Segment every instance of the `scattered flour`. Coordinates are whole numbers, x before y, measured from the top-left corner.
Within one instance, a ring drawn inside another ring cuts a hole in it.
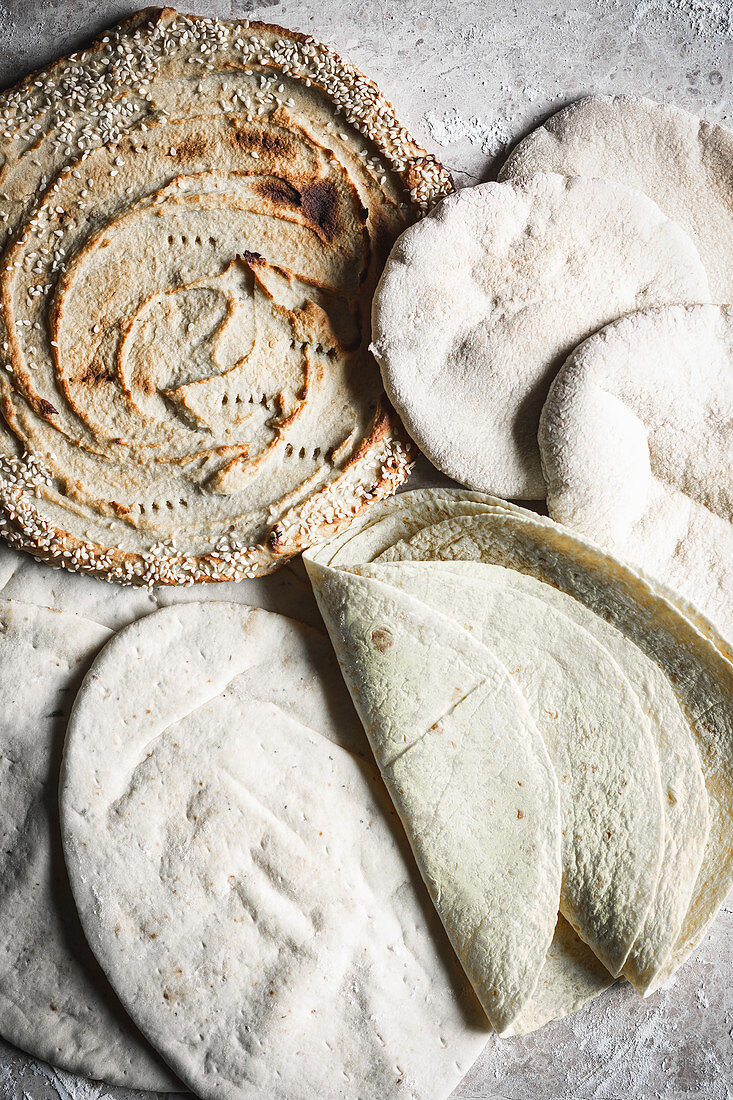
[[[695,35],[706,40],[727,37],[733,34],[733,2],[729,0],[639,0],[634,11],[632,26],[636,26],[645,17],[657,17],[676,27],[684,25],[685,29],[692,29]]]
[[[483,154],[489,157],[497,156],[514,138],[508,119],[499,117],[490,123],[474,115],[468,118],[462,116],[453,108],[439,116],[436,112],[429,112],[423,118],[432,138],[439,146],[445,147],[466,139],[473,145],[479,145]]]

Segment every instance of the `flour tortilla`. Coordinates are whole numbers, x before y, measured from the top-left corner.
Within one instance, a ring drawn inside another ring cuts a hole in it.
[[[0,96],[6,126],[0,138],[0,189],[4,195],[0,279],[0,504],[13,544],[69,568],[147,583],[185,584],[195,580],[237,580],[263,574],[396,488],[408,475],[411,446],[387,400],[368,346],[371,299],[386,256],[398,234],[452,186],[449,174],[410,137],[374,84],[313,38],[244,19],[226,23],[162,9],[138,13],[82,53],[64,59]]]
[[[707,279],[691,239],[646,196],[620,184],[546,174],[502,184],[490,183],[464,189],[440,203],[429,217],[404,233],[391,252],[373,302],[373,350],[381,368],[385,389],[415,441],[437,468],[470,488],[518,498],[542,499],[545,493],[536,438],[539,415],[553,377],[572,348],[603,325],[628,312],[659,304],[708,301]]]
[[[597,333],[571,354],[552,386],[542,415],[538,437],[548,489],[550,515],[677,589],[710,618],[728,640],[733,640],[733,497],[730,485],[733,433],[733,307],[679,306],[633,314]]]
[[[511,567],[567,592],[634,642],[667,676],[695,739],[707,791],[709,832],[704,856],[681,929],[670,954],[658,967],[647,992],[659,987],[699,943],[733,883],[733,666],[723,655],[726,644],[709,623],[706,636],[670,600],[669,593],[588,542],[547,520],[510,506],[490,509],[482,516],[447,520],[425,532],[425,551],[433,559],[438,558],[487,561]],[[420,557],[420,535],[411,540]]]
[[[536,1031],[547,1023],[564,1017],[579,1010],[585,1003],[601,994],[613,984],[613,979],[602,965],[588,945],[579,938],[569,923],[560,915],[536,988],[530,1001],[506,1032],[506,1036],[523,1036]]]
[[[325,637],[267,612],[223,604],[167,608],[125,629],[103,650],[77,696],[65,752],[61,796],[62,828],[71,881],[89,941],[130,1012],[186,1083],[203,1099],[320,1096],[447,1097],[487,1039],[488,1024],[435,915],[377,771]]]
[[[560,829],[558,785],[545,746],[510,675],[489,650],[448,618],[389,585],[322,566],[309,555],[306,564],[343,673],[383,777],[402,820],[431,897],[492,1025],[500,1034],[508,1028],[532,995],[555,925],[560,886]]]
[[[640,189],[689,233],[705,265],[713,301],[720,303],[733,301],[733,257],[730,246],[733,224],[733,134],[728,130],[670,105],[661,105],[643,97],[595,95],[580,99],[557,113],[518,144],[501,170],[501,181],[541,172],[598,177]]]
[[[75,691],[95,652],[110,638],[110,630],[86,619],[2,598],[0,602],[0,835],[3,841],[0,856],[0,1035],[18,1047],[63,1069],[112,1084],[174,1092],[181,1088],[128,1018],[86,944],[64,869],[57,815],[57,781],[66,721]]]
[[[558,781],[563,832],[563,880],[559,909],[612,975],[619,975],[643,927],[659,878],[665,830],[659,764],[648,720],[630,681],[608,651],[585,629],[544,598],[543,584],[523,592],[507,583],[511,570],[489,570],[468,562],[460,572],[438,563],[405,563],[358,566],[357,575],[373,577],[406,592],[466,628],[510,671],[546,744]]]

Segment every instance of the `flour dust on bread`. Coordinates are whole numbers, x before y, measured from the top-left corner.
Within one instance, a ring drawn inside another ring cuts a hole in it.
[[[441,202],[426,219],[407,230],[394,246],[375,295],[373,309],[373,347],[389,397],[418,445],[441,471],[470,488],[512,498],[541,499],[545,494],[536,435],[540,412],[552,379],[575,344],[618,316],[650,305],[708,300],[707,279],[692,240],[647,197],[620,184],[547,174],[504,183],[488,183],[463,190]]]
[[[572,353],[554,382],[544,408],[538,436],[548,491],[548,507],[553,517],[656,576],[686,597],[718,627],[728,641],[733,638],[733,489],[730,476],[733,447],[733,307],[677,306],[633,314],[602,330]]]
[[[499,178],[504,181],[543,171],[602,178],[637,188],[655,201],[664,212],[686,230],[697,247],[706,270],[712,301],[722,304],[733,301],[733,251],[730,244],[733,227],[733,133],[719,124],[705,121],[684,110],[636,96],[593,95],[580,99],[559,111],[520,142],[507,159]]]
[[[392,1100],[445,1100],[480,1052],[490,1028],[435,913],[377,770],[325,634],[279,616],[222,602],[167,608],[124,629],[103,649],[76,698],[64,756],[60,801],[64,845],[74,894],[91,946],[133,1018],[186,1084],[203,1100],[243,1100],[377,1096]]]
[[[6,598],[0,599],[0,918],[0,1036],[34,1056],[73,1073],[119,1085],[148,1090],[179,1091],[180,1086],[125,1013],[86,942],[65,871],[57,812],[59,768],[68,716],[75,693],[94,656],[111,636],[110,629],[81,617]]]
[[[76,570],[92,570],[123,580],[173,584],[238,579],[264,573],[397,487],[409,469],[410,445],[391,410],[369,351],[371,297],[395,236],[451,187],[447,173],[412,140],[372,82],[315,40],[271,26],[182,16],[170,9],[148,9],[112,30],[87,50],[51,66],[2,95],[3,254],[1,266],[0,497],[6,537],[16,545]]]

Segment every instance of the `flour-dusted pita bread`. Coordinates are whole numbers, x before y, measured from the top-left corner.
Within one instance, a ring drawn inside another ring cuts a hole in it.
[[[722,126],[704,121],[688,112],[641,97],[629,96],[592,95],[581,99],[553,115],[547,122],[524,138],[511,153],[499,176],[503,180],[544,172],[599,177],[639,189],[657,202],[661,209],[687,231],[697,247],[707,272],[713,302],[726,303],[733,300],[733,257],[730,242],[733,229],[733,134]]]
[[[629,311],[667,303],[709,301],[706,275],[691,239],[645,195],[619,184],[547,174],[501,184],[489,183],[465,189],[443,201],[430,216],[401,235],[387,263],[373,303],[373,346],[387,392],[413,438],[437,468],[471,488],[536,500],[546,495],[536,438],[539,414],[552,379],[573,346],[599,328]]]
[[[710,618],[730,641],[733,637],[733,492],[730,484],[733,444],[733,307],[680,306],[632,314],[590,338],[571,354],[552,387],[542,415],[539,437],[551,515],[677,589]]]
[[[176,1092],[180,1087],[128,1018],[85,941],[64,868],[57,814],[57,782],[66,722],[74,694],[93,657],[110,636],[109,629],[82,618],[2,598],[0,602],[0,894],[0,1035],[24,1050],[63,1069],[114,1084]]]
[[[125,629],[102,651],[77,696],[66,745],[61,794],[62,828],[71,881],[89,941],[133,1018],[196,1094],[204,1098],[383,1097],[446,1098],[486,1041],[488,1024],[435,915],[369,751],[325,636],[267,612],[221,603],[167,608]]]
[[[169,8],[141,13],[107,33],[96,45],[35,75],[0,97],[5,126],[0,141],[4,252],[0,261],[0,505],[12,543],[71,568],[149,584],[238,579],[264,573],[395,488],[408,475],[410,447],[383,392],[378,370],[368,351],[371,296],[389,248],[400,231],[450,188],[450,177],[408,135],[374,85],[322,44],[276,27],[183,16]]]
[[[403,563],[357,566],[359,576],[373,577],[408,593],[471,631],[511,673],[545,742],[558,779],[563,837],[563,878],[559,909],[613,976],[620,973],[642,928],[656,889],[662,858],[665,826],[658,759],[649,724],[633,686],[611,654],[587,631],[544,597],[542,583],[523,591],[505,582],[510,570],[489,571],[482,565],[467,563],[460,572],[443,563]],[[701,849],[686,895],[687,902],[702,855]]]
[[[400,556],[423,556],[436,559],[484,561],[510,567],[562,590],[628,637],[667,677],[694,737],[707,792],[709,832],[705,852],[681,928],[668,957],[655,960],[654,973],[644,987],[649,993],[660,985],[699,943],[733,883],[733,665],[726,657],[727,645],[712,625],[697,614],[693,623],[684,600],[679,605],[673,593],[550,520],[488,498],[485,514],[444,520],[412,538],[399,549]],[[704,831],[706,823],[701,813],[699,828]]]

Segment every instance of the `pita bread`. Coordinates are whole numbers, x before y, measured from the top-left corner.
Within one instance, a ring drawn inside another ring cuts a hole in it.
[[[11,543],[66,567],[149,584],[183,584],[198,580],[239,580],[264,573],[394,489],[407,477],[411,453],[368,352],[370,304],[385,257],[398,233],[450,187],[450,176],[412,140],[374,85],[315,40],[262,24],[183,16],[169,8],[138,13],[87,50],[41,71],[1,97],[6,136],[0,138],[0,186],[5,195],[0,287],[0,341],[5,349],[0,382],[0,504]]]
[[[483,1046],[489,1028],[427,897],[361,731],[325,636],[267,612],[221,603],[187,605],[158,612],[125,629],[103,650],[77,696],[65,751],[60,803],[64,845],[74,892],[89,942],[132,1016],[189,1087],[201,1098],[339,1096],[446,1098]]]
[[[579,100],[560,111],[517,144],[500,173],[501,181],[541,172],[559,172],[563,174],[598,177],[636,188],[654,200],[667,216],[678,222],[694,241],[707,272],[713,302],[724,303],[733,301],[733,259],[730,242],[733,226],[733,133],[719,125],[706,122],[693,115],[670,105],[661,105],[643,97],[594,95]]]
[[[729,487],[733,440],[733,307],[679,306],[633,314],[601,331],[572,353],[554,383],[542,415],[538,438],[548,487],[548,506],[552,516],[677,589],[715,623],[726,638],[733,639],[733,495]]]
[[[0,602],[0,836],[0,1035],[30,1054],[69,1071],[123,1086],[176,1092],[180,1087],[127,1017],[86,943],[64,869],[57,815],[57,782],[66,722],[75,691],[95,652],[109,639],[110,630],[86,619],[2,598]]]
[[[539,499],[546,495],[536,438],[540,412],[552,379],[574,345],[604,325],[629,311],[667,303],[709,301],[708,283],[698,255],[688,236],[644,195],[617,183],[539,174],[527,179],[469,187],[443,201],[430,216],[401,235],[387,262],[373,302],[373,346],[387,393],[409,432],[430,460],[444,473],[469,487],[508,497]]]

